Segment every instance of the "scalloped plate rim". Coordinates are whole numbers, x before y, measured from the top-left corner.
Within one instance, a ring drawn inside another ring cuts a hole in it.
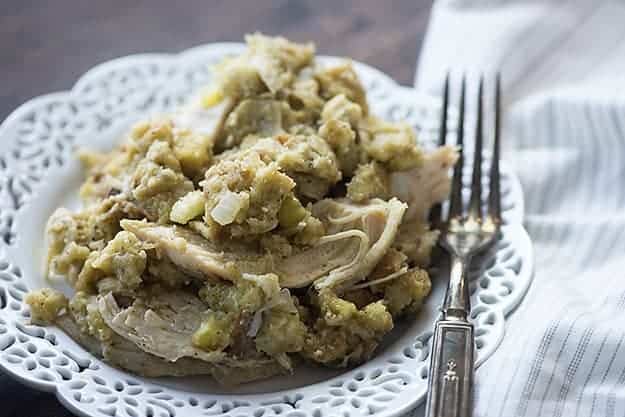
[[[36,105],[57,99],[65,99],[69,96],[74,96],[85,82],[95,74],[109,70],[126,62],[139,61],[146,58],[167,60],[173,58],[177,60],[182,60],[197,53],[208,54],[215,48],[241,48],[243,44],[236,42],[220,42],[194,46],[179,53],[146,53],[134,54],[106,61],[96,65],[79,77],[70,90],[60,91],[44,94],[30,99],[11,112],[0,124],[0,137],[4,136],[14,120],[17,119]],[[89,417],[88,412],[77,407],[58,387],[56,383],[43,381],[29,377],[29,373],[21,373],[11,367],[5,367],[4,363],[0,360],[0,368],[6,374],[29,387],[46,392],[54,392],[56,396],[63,405],[74,412]],[[527,240],[530,250],[529,257],[523,260],[528,263],[525,267],[530,269],[530,277],[528,283],[519,299],[519,302],[501,313],[505,316],[510,315],[522,300],[530,285],[533,277],[534,259],[531,240],[521,222],[524,214],[524,197],[520,183],[517,177],[510,171],[510,183],[517,191],[516,208],[520,218],[518,223],[514,222]],[[438,98],[420,92],[411,87],[402,86],[398,84],[390,77],[379,69],[357,61],[352,62],[373,72],[395,89],[411,94],[417,101],[440,107],[440,102]],[[394,408],[379,412],[379,416],[396,416],[412,409],[423,401],[425,395],[421,394],[414,402],[407,402]],[[219,394],[214,397],[225,397],[235,395],[242,398],[277,397],[286,392],[293,392],[293,387],[283,390],[262,394]],[[335,379],[344,378],[342,374],[327,380],[299,388],[306,388],[327,383]],[[487,355],[482,359],[478,366],[485,362],[496,349],[501,341],[500,339]],[[189,394],[177,388],[167,387],[167,391]],[[321,56],[328,59],[337,60],[346,58],[331,56]],[[1,141],[0,150],[5,148],[7,141]],[[506,164],[502,162],[502,169],[508,170]],[[7,249],[2,242],[1,247]],[[112,368],[124,373],[124,371]]]

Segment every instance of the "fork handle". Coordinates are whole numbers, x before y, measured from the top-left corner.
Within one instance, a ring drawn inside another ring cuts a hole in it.
[[[474,365],[474,338],[473,325],[465,320],[439,320],[436,324],[433,338],[432,353],[429,376],[429,385],[427,402],[426,417],[470,417],[472,413],[472,393]]]

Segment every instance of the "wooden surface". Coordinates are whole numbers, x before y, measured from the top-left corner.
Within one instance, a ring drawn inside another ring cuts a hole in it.
[[[389,74],[400,83],[411,84],[418,52],[426,29],[431,0],[262,0],[117,0],[95,1],[69,0],[0,0],[0,120],[5,118],[13,109],[28,99],[42,94],[69,89],[81,74],[96,64],[116,57],[143,52],[175,52],[203,43],[218,41],[240,41],[246,32],[259,31],[269,34],[281,34],[297,41],[313,40],[320,54],[349,56],[372,65]],[[35,392],[9,381],[0,375],[0,417],[61,417],[70,416],[52,395]]]

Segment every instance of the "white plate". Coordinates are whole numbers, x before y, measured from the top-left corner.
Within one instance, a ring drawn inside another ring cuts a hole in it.
[[[23,300],[27,290],[47,285],[42,278],[43,238],[44,225],[52,210],[61,205],[77,206],[76,191],[82,179],[81,169],[71,150],[77,145],[110,150],[122,131],[134,121],[149,114],[171,109],[184,102],[191,92],[210,81],[209,66],[242,49],[242,45],[220,43],[194,48],[178,55],[139,55],[122,58],[97,66],[82,77],[71,91],[47,95],[29,101],[10,115],[0,128],[0,367],[30,387],[52,392],[73,411],[86,416],[158,417],[233,416],[269,417],[274,415],[323,417],[372,415],[381,417],[396,415],[415,407],[424,397],[427,388],[428,346],[431,330],[445,288],[445,276],[434,277],[432,294],[417,318],[400,324],[386,340],[373,359],[359,367],[346,370],[329,370],[311,366],[298,368],[293,376],[276,378],[227,390],[216,385],[208,378],[175,378],[145,379],[111,367],[89,354],[58,329],[29,325],[29,311]],[[473,321],[476,326],[478,364],[488,359],[503,338],[505,316],[519,303],[531,282],[533,263],[531,243],[522,226],[523,208],[522,192],[516,177],[503,167],[504,223],[501,240],[474,273],[472,289]],[[423,142],[432,143],[436,136],[440,104],[436,99],[417,94],[414,90],[398,86],[387,75],[358,62],[356,68],[368,91],[372,111],[386,118],[411,121]],[[323,61],[337,60],[326,56]]]

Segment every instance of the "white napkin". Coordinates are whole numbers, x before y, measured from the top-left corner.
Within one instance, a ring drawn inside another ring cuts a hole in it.
[[[434,3],[430,25],[418,66],[416,87],[438,95],[446,70],[501,71],[506,113],[503,139],[506,143],[504,159],[512,163],[521,178],[526,198],[526,226],[534,242],[536,258],[536,270],[533,284],[523,303],[508,319],[506,336],[499,349],[477,372],[475,416],[621,416],[625,414],[625,0],[520,0],[462,1],[440,0]]]

